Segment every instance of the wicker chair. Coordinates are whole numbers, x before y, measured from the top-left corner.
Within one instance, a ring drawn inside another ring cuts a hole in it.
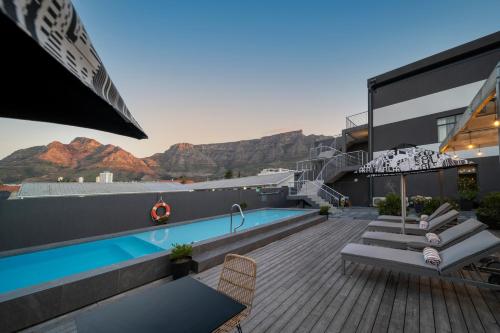
[[[242,331],[240,323],[250,314],[254,297],[256,278],[256,263],[253,259],[235,254],[228,254],[225,258],[217,289],[228,296],[245,305],[246,309],[225,323],[214,332],[220,333],[225,332],[229,332],[235,329],[235,328],[241,333]]]

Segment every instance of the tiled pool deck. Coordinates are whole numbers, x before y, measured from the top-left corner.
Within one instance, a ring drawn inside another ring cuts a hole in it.
[[[339,252],[346,243],[357,241],[367,224],[365,220],[346,218],[337,218],[317,225],[248,253],[258,264],[257,290],[252,315],[242,324],[244,332],[441,332],[500,332],[500,293],[459,284],[447,282],[434,278],[421,278],[416,276],[388,271],[377,267],[354,264],[348,266],[346,275],[342,275]],[[74,332],[73,313],[34,328],[30,331],[41,332]],[[216,287],[221,267],[217,266],[194,276],[210,286]],[[159,281],[151,285],[167,282]]]

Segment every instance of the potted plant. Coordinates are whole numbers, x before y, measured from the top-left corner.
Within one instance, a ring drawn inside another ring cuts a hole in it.
[[[191,267],[192,255],[192,246],[188,244],[174,244],[170,254],[171,267],[172,271],[172,275],[174,280],[181,278],[188,275]]]
[[[319,215],[326,215],[328,218],[329,212],[330,207],[325,205],[326,206],[320,206],[319,213]]]
[[[477,196],[477,190],[469,189],[465,190],[463,190],[459,192],[460,202],[460,207],[462,210],[469,211],[473,209],[473,207],[474,201]]]
[[[415,211],[419,216],[422,211],[423,211],[425,203],[426,203],[426,198],[423,196],[419,195],[412,197],[413,204]]]

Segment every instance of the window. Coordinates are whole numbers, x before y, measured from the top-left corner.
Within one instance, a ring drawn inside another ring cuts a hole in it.
[[[445,139],[448,133],[452,130],[455,125],[459,120],[461,116],[461,114],[457,114],[459,115],[455,115],[441,118],[437,119],[438,141],[441,142]]]

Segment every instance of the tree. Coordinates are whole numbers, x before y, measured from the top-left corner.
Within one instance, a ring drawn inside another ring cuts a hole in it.
[[[233,178],[233,173],[231,169],[230,169],[226,171],[224,175],[225,180],[226,179],[230,179]]]

